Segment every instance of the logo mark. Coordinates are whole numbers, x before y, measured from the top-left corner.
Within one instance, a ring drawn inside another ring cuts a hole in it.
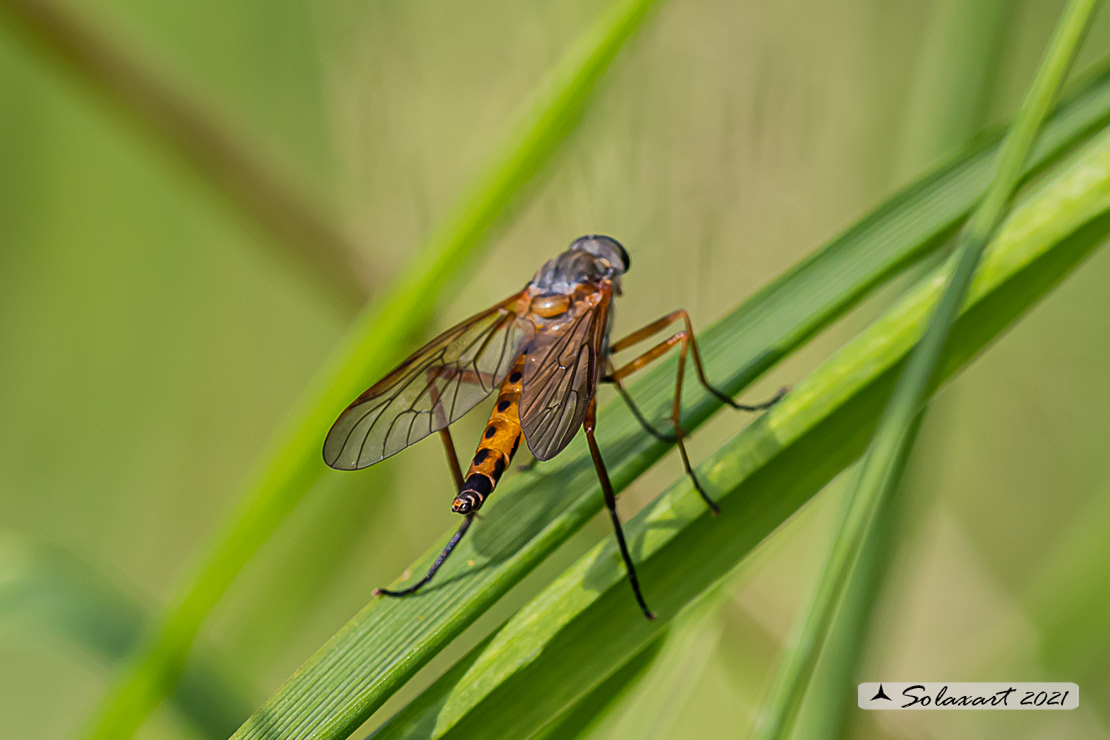
[[[886,695],[881,682],[877,692],[871,699],[873,701],[883,699],[889,701],[893,701],[890,697]]]
[[[1079,687],[1076,683],[1028,682],[1002,683],[980,682],[865,682],[857,685],[858,708],[869,710],[1069,710],[1079,707]]]

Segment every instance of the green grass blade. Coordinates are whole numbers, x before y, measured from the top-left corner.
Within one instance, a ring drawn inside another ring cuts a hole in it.
[[[468,667],[461,678],[454,672],[428,689],[385,724],[374,738],[526,737],[555,718],[653,639],[679,609],[729,573],[751,550],[863,452],[906,358],[920,338],[944,287],[947,273],[941,269],[920,282],[894,307],[798,385],[785,400],[740,433],[699,468],[699,476],[721,503],[724,515],[712,518],[690,483],[682,478],[625,526],[642,584],[660,619],[651,623],[639,618],[617,548],[609,539],[591,550],[511,618],[499,632],[464,658]],[[1093,251],[1110,234],[1110,133],[1104,133],[1040,182],[1016,208],[990,249],[946,347],[936,384],[960,370]]]
[[[923,37],[913,77],[909,80],[906,122],[901,128],[896,159],[912,167],[920,167],[919,162],[931,162],[944,153],[956,151],[984,126],[986,110],[1004,58],[1004,40],[1018,8],[1006,0],[982,0],[973,4],[954,0],[941,0],[930,6],[922,33]]]
[[[602,725],[605,731],[600,737],[637,738],[644,740],[666,740],[684,735],[680,724],[683,710],[690,704],[699,683],[720,650],[724,629],[722,610],[724,603],[731,595],[726,583],[704,594],[674,619],[661,652],[637,691],[611,721]]]
[[[871,445],[859,469],[840,530],[819,580],[812,605],[790,640],[782,668],[771,689],[770,702],[756,736],[769,739],[787,737],[792,720],[796,716],[840,597],[879,508],[892,489],[906,451],[906,442],[913,417],[918,414],[952,326],[963,304],[981,257],[1005,213],[1039,129],[1067,75],[1093,15],[1098,0],[1072,0],[1065,9],[1042,62],[1003,145],[995,177],[960,238],[949,283],[882,416]]]
[[[116,39],[120,34],[101,31],[67,3],[50,0],[0,0],[0,15],[5,16],[25,40],[82,79],[104,101],[138,123],[141,128],[194,172],[215,192],[221,204],[230,204],[268,235],[276,247],[284,247],[287,260],[296,266],[295,273],[304,277],[347,314],[353,313],[365,302],[371,276],[361,252],[293,184],[289,178],[258,156],[246,137],[237,134],[198,101],[197,92],[180,90],[147,58],[126,49]]]
[[[68,552],[8,533],[0,533],[0,623],[13,639],[21,639],[32,633],[63,640],[110,666],[125,658],[138,642],[151,617],[145,606],[119,586]],[[206,736],[221,737],[234,730],[249,705],[240,683],[227,674],[227,665],[198,649],[199,654],[190,661],[170,698],[176,710]]]
[[[664,631],[592,691],[583,697],[554,722],[537,735],[532,740],[566,740],[589,737],[612,708],[640,683],[659,657],[667,639],[668,632]]]
[[[903,475],[909,454],[899,459],[895,472],[896,495],[889,497],[880,510],[863,546],[857,563],[846,586],[829,629],[829,638],[814,667],[812,684],[796,721],[794,735],[819,740],[830,740],[851,735],[846,733],[847,718],[856,719],[850,711],[856,707],[855,698],[846,696],[845,687],[853,685],[860,666],[866,654],[875,608],[896,553],[896,543],[905,521],[906,493],[911,492]],[[924,417],[923,413],[914,418],[906,450],[911,450]],[[847,476],[856,474],[853,469]]]
[[[591,464],[580,440],[537,474],[503,480],[482,524],[462,542],[434,585],[414,598],[371,603],[326,644],[239,730],[237,738],[265,738],[275,733],[288,737],[346,737],[447,643],[600,509],[602,503]],[[917,183],[876,210],[857,225],[751,298],[726,318],[701,333],[701,346],[711,377],[729,393],[736,394],[777,361],[856,303],[867,291],[918,256],[934,251],[969,211],[986,187],[995,150],[990,144]],[[1042,138],[1031,166],[1042,166],[1107,122],[1110,112],[1110,76],[1102,74],[1058,113]],[[598,434],[615,486],[624,487],[667,451],[644,436],[635,421],[620,405],[602,409]],[[633,389],[639,403],[654,415],[663,416],[673,394],[673,365],[649,369]],[[691,387],[683,424],[694,430],[720,405]],[[419,573],[439,551],[442,543],[434,542],[411,570]]]
[[[995,0],[975,4],[944,0],[933,8],[926,35],[932,39],[924,44],[910,110],[900,154],[904,161],[927,161],[958,146],[983,126],[988,100],[1005,62],[1001,47],[1016,9],[1011,3]],[[849,725],[856,717],[854,696],[849,699],[843,688],[853,684],[868,653],[875,608],[905,538],[907,494],[915,491],[911,475],[910,485],[900,477],[897,491],[883,507],[840,602],[824,649],[814,668],[813,681],[796,722],[795,735],[819,740],[853,736]],[[921,261],[929,267],[914,277],[914,281],[940,264],[935,257]],[[849,470],[844,475],[851,480],[857,471]],[[916,447],[912,435],[906,449]],[[914,420],[920,426],[924,413]]]
[[[940,154],[957,148],[983,126],[987,103],[1004,61],[1001,47],[1016,10],[1011,3],[995,0],[977,3],[944,0],[933,8],[926,33],[931,40],[924,43],[900,156],[902,161],[929,161]],[[915,491],[899,476],[899,487],[882,509],[839,604],[824,650],[816,663],[811,686],[795,724],[795,736],[824,740],[852,736],[848,722],[856,717],[854,697],[848,698],[843,687],[852,685],[868,652],[875,609],[897,554],[896,542],[901,546],[907,514],[904,494]],[[936,254],[909,272],[929,266],[914,276],[913,282],[940,264]],[[849,470],[844,474],[850,481],[857,471]],[[906,449],[915,448],[912,435]],[[925,414],[914,419],[919,426]]]
[[[642,26],[656,0],[623,0],[612,7],[563,58],[546,85],[525,108],[525,115],[468,194],[431,238],[397,286],[357,318],[344,343],[327,362],[278,435],[264,466],[239,508],[179,592],[160,625],[97,710],[88,736],[114,739],[132,735],[145,716],[172,687],[199,628],[245,564],[326,470],[319,455],[323,437],[338,411],[394,361],[397,344],[429,318],[435,305],[428,297],[439,295],[483,246],[491,231],[504,219],[568,134],[602,75],[627,40]]]

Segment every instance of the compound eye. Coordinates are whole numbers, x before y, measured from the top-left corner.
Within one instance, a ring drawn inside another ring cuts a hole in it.
[[[617,240],[605,235],[586,235],[574,240],[569,249],[578,249],[586,251],[599,257],[604,257],[607,251],[612,257],[619,259],[622,264],[620,268],[620,272],[626,272],[630,269],[631,260],[626,250]]]
[[[614,239],[613,242],[620,252],[620,257],[624,264],[623,271],[626,272],[630,269],[631,262],[629,254],[621,244]]]

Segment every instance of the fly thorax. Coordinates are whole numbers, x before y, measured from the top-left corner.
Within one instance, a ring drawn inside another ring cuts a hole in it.
[[[596,283],[608,275],[610,271],[599,258],[587,252],[579,250],[568,250],[545,263],[533,278],[532,285],[536,292],[542,295],[555,294],[572,294],[579,285],[590,283]]]

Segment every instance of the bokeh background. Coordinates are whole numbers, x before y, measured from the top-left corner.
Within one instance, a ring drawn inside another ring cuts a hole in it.
[[[138,613],[154,614],[230,513],[265,452],[267,439],[347,326],[352,305],[183,157],[21,30],[3,0],[0,17],[0,737],[63,737],[73,733],[106,689],[116,666],[101,646]],[[436,330],[512,292],[573,237],[592,230],[620,237],[635,257],[617,325],[627,330],[682,305],[704,326],[929,168],[960,152],[975,134],[1013,114],[1064,3],[1053,0],[750,2],[674,0],[624,49],[570,140],[456,291],[436,297]],[[1082,686],[1081,709],[1068,714],[906,713],[848,717],[847,737],[1110,738],[1110,423],[1109,254],[1099,253],[947,389],[934,406],[908,474],[906,512],[868,641],[866,673],[895,680],[1070,680]],[[526,96],[597,14],[596,3],[251,0],[168,3],[96,0],[60,5],[188,99],[361,250],[371,291],[389,284],[495,148]],[[437,441],[429,441],[365,474],[329,473],[237,582],[201,635],[197,651],[226,678],[229,699],[249,711],[452,523],[449,479]],[[723,607],[687,618],[691,625],[595,733],[626,738],[667,696],[668,714],[646,725],[659,737],[738,737],[749,726],[780,646],[829,545],[839,489],[835,484],[764,546],[731,584]],[[888,289],[854,312],[751,390],[753,399],[803,376],[895,295]],[[600,517],[482,619],[493,625],[610,529]],[[626,517],[678,475],[678,461],[668,457],[624,495]],[[142,728],[143,738],[194,738],[198,731],[166,705]],[[708,454],[743,422],[721,414],[691,442],[695,459]],[[1087,40],[1076,70],[1096,66],[1110,39],[1110,15],[1102,13]],[[470,634],[420,674],[379,718],[432,679],[474,639]],[[49,594],[58,586],[89,590],[77,611]],[[97,605],[105,592],[132,606]]]

